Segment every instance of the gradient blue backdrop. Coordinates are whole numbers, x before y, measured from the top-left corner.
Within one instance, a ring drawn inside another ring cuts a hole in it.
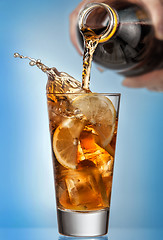
[[[16,51],[22,54],[41,59],[47,66],[56,66],[58,70],[67,72],[79,80],[81,79],[82,59],[73,47],[69,38],[69,14],[77,5],[80,1],[68,1],[64,0],[60,1],[51,0],[43,1],[24,1],[0,0],[0,59],[1,73],[0,102],[0,228],[30,227],[56,227],[56,214],[50,142],[45,90],[47,76],[35,67],[30,67],[27,60],[14,59],[12,54]],[[93,63],[91,78],[91,90],[98,92],[118,92],[122,94],[121,103],[116,158],[110,219],[110,226],[120,228],[163,228],[163,109],[163,93],[150,92],[144,89],[127,89],[121,85],[122,77],[111,71],[99,72]]]

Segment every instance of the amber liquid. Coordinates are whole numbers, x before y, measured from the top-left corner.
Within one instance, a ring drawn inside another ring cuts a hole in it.
[[[87,91],[89,91],[90,79],[91,66],[94,52],[99,42],[99,39],[101,38],[96,38],[95,32],[88,28],[86,28],[81,30],[83,34],[85,40],[84,45],[83,63],[82,80],[82,88],[86,90]]]
[[[113,137],[110,143],[104,149],[99,143],[99,139],[98,135],[94,130],[94,126],[90,124],[86,124],[79,137],[78,141],[77,160],[77,164],[76,169],[72,169],[64,166],[60,163],[56,156],[52,146],[52,151],[54,171],[56,191],[57,206],[61,209],[65,209],[81,211],[97,210],[107,208],[110,206],[110,201],[112,184],[114,157],[116,141],[117,129],[117,125],[118,121],[116,121],[116,125]],[[50,94],[47,93],[48,102],[49,122],[51,138],[52,145],[53,145],[53,137],[57,127],[61,125],[64,121],[74,115],[73,109],[71,107],[71,100],[69,100],[68,96],[64,95],[64,97]]]
[[[99,39],[92,37],[87,32],[86,36],[85,53],[83,59],[83,67],[82,84],[66,73],[59,72],[54,68],[50,68],[43,64],[41,60],[37,60],[15,53],[14,56],[21,58],[29,58],[31,67],[35,65],[48,75],[48,80],[46,89],[47,91],[47,98],[49,118],[49,124],[51,139],[53,164],[54,170],[55,185],[57,205],[58,209],[69,210],[84,211],[104,209],[109,207],[110,203],[112,183],[114,160],[118,119],[116,122],[114,133],[111,141],[107,146],[103,147],[100,142],[100,137],[95,130],[93,124],[87,121],[78,138],[79,139],[74,139],[74,144],[77,144],[77,162],[74,168],[63,165],[57,157],[53,148],[54,142],[54,136],[58,128],[68,119],[76,119],[80,122],[80,118],[78,111],[72,107],[72,101],[77,97],[75,93],[79,94],[83,94],[90,91],[89,86],[91,63],[94,51],[97,46]],[[69,93],[74,93],[74,95]]]
[[[107,208],[110,206],[114,158],[117,130],[117,120],[116,123],[114,134],[110,143],[104,148],[100,145],[99,136],[95,131],[93,126],[88,121],[77,140],[78,144],[77,157],[77,165],[75,169],[63,166],[55,154],[53,147],[54,135],[57,128],[64,122],[72,116],[78,118],[76,117],[71,104],[71,100],[69,95],[57,95],[53,88],[54,83],[53,79],[49,79],[47,86],[47,93],[50,128],[52,147],[52,153],[54,166],[54,170],[56,189],[57,208],[81,211],[97,210]],[[94,52],[98,44],[100,38],[98,33],[103,30],[100,28],[98,32],[88,29],[81,29],[85,39],[85,48],[83,58],[82,87],[82,91],[90,92],[89,86],[90,78],[91,64]],[[61,85],[59,92],[64,92]],[[55,79],[55,84],[59,83],[57,79]]]

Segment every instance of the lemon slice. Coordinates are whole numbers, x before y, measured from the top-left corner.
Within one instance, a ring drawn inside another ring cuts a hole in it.
[[[110,143],[112,139],[115,127],[116,117],[116,112],[114,106],[110,100],[106,97],[101,95],[101,96],[91,93],[90,93],[86,95],[84,94],[75,98],[73,102],[72,103],[73,107],[79,109],[80,113],[84,115],[88,121],[93,127],[99,136],[101,144],[104,147]]]
[[[74,169],[76,169],[77,163],[78,145],[79,137],[81,132],[84,127],[84,122],[80,120],[74,119],[66,119],[62,124],[58,126],[54,133],[53,138],[53,150],[57,159],[60,164],[67,168]]]

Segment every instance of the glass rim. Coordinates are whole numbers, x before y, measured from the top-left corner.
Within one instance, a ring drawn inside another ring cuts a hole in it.
[[[116,96],[121,97],[121,93],[96,93],[92,92],[84,93],[83,92],[77,93],[50,93],[46,92],[47,95],[91,95],[89,94],[98,95],[103,95],[112,96]]]

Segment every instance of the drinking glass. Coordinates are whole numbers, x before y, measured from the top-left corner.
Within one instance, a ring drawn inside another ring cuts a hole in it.
[[[60,93],[52,94],[47,93],[48,110],[53,162],[58,223],[58,227],[59,233],[68,236],[90,237],[103,235],[107,234],[108,230],[109,213],[111,196],[116,141],[118,121],[118,117],[120,100],[120,94],[100,93]]]

